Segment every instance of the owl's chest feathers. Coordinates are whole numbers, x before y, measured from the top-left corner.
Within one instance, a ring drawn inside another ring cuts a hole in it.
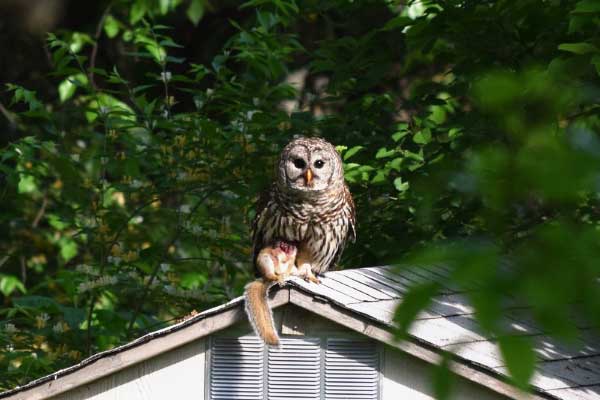
[[[268,232],[267,236],[274,238],[282,238],[286,240],[302,242],[309,244],[316,239],[322,240],[331,231],[339,231],[339,226],[345,216],[343,199],[339,198],[317,199],[312,202],[303,201],[299,202],[291,201],[281,202],[274,201],[269,208],[270,217],[266,227]]]

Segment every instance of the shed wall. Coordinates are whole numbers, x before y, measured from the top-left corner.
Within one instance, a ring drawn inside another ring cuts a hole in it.
[[[51,398],[54,400],[185,400],[198,400],[204,398],[205,384],[204,380],[206,345],[207,341],[203,338],[113,374],[59,395]]]
[[[118,372],[52,398],[54,400],[183,400],[191,399],[200,400],[205,398],[206,360],[209,337],[205,337]],[[386,345],[383,349],[383,359],[381,375],[381,400],[409,399],[414,400],[435,400],[431,386],[432,365]],[[288,335],[360,337],[364,336],[321,317],[292,305],[287,305],[277,309],[275,313],[276,325],[281,333]],[[455,377],[452,399],[471,400],[503,400],[507,398],[488,389],[459,377]],[[213,335],[235,337],[249,334],[252,330],[247,322],[242,322]]]
[[[432,373],[432,365],[388,346],[385,349],[381,400],[395,400],[399,399],[422,400],[435,400],[431,379]],[[462,400],[505,400],[509,398],[455,375],[451,399]]]

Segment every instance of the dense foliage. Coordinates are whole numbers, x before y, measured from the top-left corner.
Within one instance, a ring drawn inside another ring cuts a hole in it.
[[[9,80],[0,102],[3,147],[0,151],[1,194],[0,233],[0,389],[7,389],[121,343],[197,309],[205,309],[238,295],[251,276],[249,227],[256,197],[271,179],[275,156],[293,135],[321,135],[339,146],[358,211],[358,243],[347,250],[341,267],[356,267],[388,262],[417,265],[442,262],[451,267],[454,284],[469,291],[478,322],[489,335],[497,336],[515,383],[525,387],[536,359],[527,337],[514,337],[501,318],[506,304],[527,304],[546,331],[564,340],[576,337],[577,327],[600,323],[599,267],[600,177],[599,99],[600,49],[600,3],[592,0],[457,1],[252,0],[247,2],[192,0],[103,1],[63,17],[44,38],[23,31],[18,19],[8,29],[17,42],[0,42],[5,55],[18,43],[13,62],[1,65]],[[438,289],[436,282],[415,287],[397,314],[403,330]],[[450,386],[443,371],[437,393],[443,398]]]

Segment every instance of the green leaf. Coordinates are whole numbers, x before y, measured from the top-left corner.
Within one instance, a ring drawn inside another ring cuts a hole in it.
[[[575,9],[571,12],[575,14],[600,13],[600,2],[596,0],[582,0],[577,3]]]
[[[426,128],[417,132],[413,137],[413,141],[418,144],[425,145],[431,142],[432,137],[430,129]]]
[[[173,0],[159,0],[159,8],[161,15],[166,15],[170,8],[172,1]]]
[[[21,281],[16,277],[11,275],[0,274],[0,291],[5,297],[10,296],[16,289],[22,293],[26,293],[25,287]]]
[[[403,28],[409,25],[415,24],[413,20],[407,17],[399,15],[389,20],[384,26],[381,30],[386,31],[394,30],[399,28]]]
[[[500,349],[507,368],[516,385],[522,389],[526,389],[530,380],[533,375],[535,366],[536,359],[531,339],[526,336],[501,336],[499,340]]]
[[[599,51],[597,47],[590,43],[584,42],[577,43],[564,43],[559,45],[558,48],[560,50],[569,52],[581,55],[586,54],[592,53],[596,53]]]
[[[18,193],[29,193],[37,191],[37,185],[34,176],[26,174],[20,174],[20,176],[18,186]]]
[[[31,295],[29,296],[25,296],[14,299],[13,302],[16,306],[27,308],[39,308],[47,310],[50,309],[58,309],[58,305],[56,301],[52,298],[43,296],[35,295]]]
[[[383,147],[377,151],[377,152],[375,156],[376,159],[379,159],[391,157],[395,155],[397,150],[393,149],[388,150],[387,148]]]
[[[348,160],[350,158],[354,155],[358,153],[360,150],[364,149],[364,146],[355,146],[351,148],[344,154],[344,161]]]
[[[592,57],[591,61],[592,65],[594,65],[597,75],[600,76],[600,55],[596,55]]]
[[[147,7],[146,0],[136,0],[132,6],[131,5],[130,14],[130,23],[133,25],[140,21],[143,18],[147,11]]]
[[[204,0],[191,0],[189,7],[187,9],[186,14],[191,22],[195,25],[198,25],[204,14]]]
[[[62,221],[59,215],[55,214],[48,214],[47,217],[48,223],[54,228],[60,231],[65,229],[68,225],[68,224]]]
[[[442,359],[440,363],[435,366],[432,375],[432,380],[435,397],[438,400],[444,400],[449,399],[452,392],[453,385],[455,380],[455,374],[451,372],[450,365],[451,357],[451,353],[445,351],[442,355]]]
[[[74,32],[71,37],[70,41],[69,48],[72,53],[78,53],[82,49],[85,44],[93,45],[94,43],[91,37],[87,34],[79,32]]]
[[[404,137],[410,133],[411,132],[407,129],[403,130],[400,130],[396,132],[392,135],[392,139],[396,142],[397,142]]]
[[[87,84],[88,80],[86,76],[82,73],[70,76],[60,83],[58,88],[60,101],[64,102],[73,96],[78,86],[82,86]]]
[[[401,171],[401,167],[403,160],[403,158],[402,157],[398,157],[389,162],[389,168],[390,168],[399,172]]]
[[[119,21],[115,19],[112,15],[108,15],[105,20],[104,25],[104,30],[107,36],[112,39],[113,38],[117,36],[120,30],[120,25]]]
[[[67,262],[77,255],[78,251],[78,247],[76,242],[69,238],[63,237],[58,242],[60,249],[60,254],[65,261]]]
[[[384,183],[386,180],[386,175],[385,171],[379,170],[381,171],[377,171],[377,172],[373,178],[371,179],[371,183],[376,184]]]
[[[86,316],[85,311],[79,308],[62,306],[63,305],[59,305],[60,310],[63,314],[64,319],[69,325],[73,329],[78,328],[81,323],[85,320]]]
[[[397,309],[395,315],[395,320],[398,324],[399,330],[399,337],[404,337],[408,332],[410,326],[420,312],[426,308],[430,303],[432,299],[439,291],[439,284],[432,282],[429,282],[413,286],[412,286],[404,296],[400,305]]]
[[[399,192],[403,192],[407,190],[408,190],[409,186],[410,186],[409,182],[403,182],[401,177],[399,177],[394,180],[394,185],[397,191],[398,190]]]

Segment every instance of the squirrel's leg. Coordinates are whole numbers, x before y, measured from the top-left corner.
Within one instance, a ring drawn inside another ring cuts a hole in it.
[[[296,263],[298,275],[302,277],[307,281],[315,283],[320,283],[320,281],[314,274],[312,270],[311,256],[309,251],[305,247],[301,245],[298,250],[296,259]]]
[[[268,281],[280,281],[280,276],[276,273],[278,260],[268,252],[268,249],[263,249],[259,254],[256,262],[260,272],[263,278]]]

